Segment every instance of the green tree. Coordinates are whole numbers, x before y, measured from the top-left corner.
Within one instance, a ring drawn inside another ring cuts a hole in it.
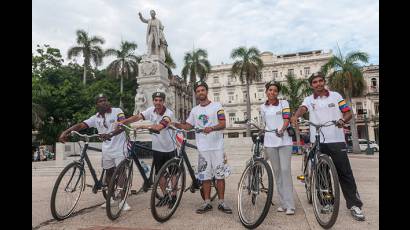
[[[191,52],[189,52],[185,53],[184,60],[184,66],[181,74],[185,81],[187,81],[188,74],[189,76],[189,82],[192,88],[192,91],[194,85],[197,81],[197,77],[199,77],[199,80],[203,81],[206,76],[207,73],[209,73],[211,66],[207,58],[208,58],[208,54],[206,50],[204,49],[199,49],[195,50],[195,49]],[[195,93],[193,90],[193,104],[196,105],[196,100]]]
[[[351,108],[352,108],[352,103],[352,97],[357,97],[363,95],[365,83],[362,75],[361,67],[358,62],[367,63],[369,58],[368,54],[364,52],[356,51],[351,52],[344,56],[338,47],[338,54],[330,58],[330,60],[320,69],[324,74],[329,76],[329,85],[331,89],[337,91],[342,94],[342,96],[346,98],[346,101]],[[355,113],[352,109],[352,114],[353,116],[350,122],[352,136],[353,152],[360,153],[360,149],[358,141],[358,137],[356,123]]]
[[[232,50],[231,54],[231,58],[237,60],[233,64],[231,71],[235,79],[238,75],[242,84],[246,83],[247,98],[246,103],[247,101],[247,119],[250,120],[251,118],[251,111],[250,92],[249,87],[250,89],[250,84],[254,81],[261,81],[261,70],[263,66],[263,62],[260,57],[260,51],[256,47],[252,47],[248,49],[245,47],[239,47]],[[250,136],[250,128],[248,125],[247,130],[247,136]]]
[[[114,49],[110,49],[106,50],[104,54],[107,56],[115,56],[116,60],[112,61],[107,68],[108,73],[112,76],[115,76],[118,80],[119,76],[121,80],[120,83],[120,99],[119,108],[123,108],[122,100],[123,92],[123,78],[136,77],[138,74],[138,64],[141,58],[135,55],[134,55],[133,51],[137,48],[137,44],[132,42],[122,41],[121,45],[119,50]]]
[[[312,89],[310,87],[309,82],[305,79],[297,79],[293,74],[289,74],[285,76],[286,78],[286,82],[285,84],[281,84],[281,94],[288,100],[291,111],[294,113],[302,103],[305,97],[310,94],[312,93]],[[299,145],[300,142],[300,134],[299,127],[295,129],[296,136],[296,140]],[[298,148],[298,152],[300,152],[300,148]]]
[[[176,65],[169,51],[167,49],[165,52],[165,61],[168,72],[168,76],[171,77],[173,75],[172,70],[176,68]]]
[[[86,85],[87,71],[91,71],[91,59],[96,66],[102,65],[103,51],[99,44],[104,44],[104,39],[100,37],[96,36],[90,37],[88,33],[83,30],[77,30],[76,34],[77,34],[77,46],[71,47],[68,51],[68,58],[70,59],[73,57],[79,56],[81,52],[84,59],[83,68],[83,84]]]

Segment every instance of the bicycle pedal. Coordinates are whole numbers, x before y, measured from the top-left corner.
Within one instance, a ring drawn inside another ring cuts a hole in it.
[[[131,195],[137,195],[137,191],[135,190],[131,190]]]

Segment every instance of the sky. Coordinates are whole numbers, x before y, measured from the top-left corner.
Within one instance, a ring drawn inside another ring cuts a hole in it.
[[[103,49],[113,48],[119,49],[121,41],[131,41],[137,43],[138,47],[134,54],[141,55],[146,52],[145,36],[146,32],[146,25],[139,20],[138,11],[146,18],[150,18],[149,11],[153,8],[164,26],[164,31],[169,50],[177,66],[173,73],[179,75],[183,66],[183,58],[185,53],[197,48],[207,49],[208,59],[212,65],[218,65],[224,63],[233,63],[230,54],[232,49],[242,46],[250,47],[254,46],[262,52],[267,51],[277,54],[281,54],[315,50],[330,51],[337,52],[339,46],[343,54],[358,50],[368,53],[370,58],[368,64],[379,64],[379,2],[374,0],[339,0],[335,1],[323,0],[169,0],[68,0],[61,1],[44,0],[32,0],[32,52],[35,53],[36,45],[48,44],[52,47],[59,48],[67,63],[67,50],[71,47],[76,45],[76,30],[81,29],[86,31],[92,36],[96,35],[105,38]],[[105,58],[102,67],[107,66],[114,58]],[[82,65],[82,58],[77,58],[78,63]]]

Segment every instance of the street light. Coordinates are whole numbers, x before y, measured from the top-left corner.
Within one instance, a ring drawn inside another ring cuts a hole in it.
[[[366,114],[367,116],[367,112],[366,108],[363,112],[365,124],[366,136],[367,144],[366,155],[373,155],[374,153],[373,148],[370,148],[369,134],[368,129],[367,118]]]

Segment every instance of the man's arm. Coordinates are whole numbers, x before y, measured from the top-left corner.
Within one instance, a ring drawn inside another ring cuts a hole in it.
[[[306,106],[303,105],[299,107],[295,114],[291,117],[291,121],[292,125],[297,125],[297,119],[302,116],[302,115],[308,111],[306,107]]]
[[[123,120],[119,122],[125,125],[129,125],[128,124],[141,120],[144,120],[144,118],[142,114],[140,113],[135,115],[134,115],[124,120]]]
[[[341,128],[345,125],[348,124],[352,117],[352,113],[350,109],[349,111],[343,113],[343,119],[341,119],[338,121],[337,122],[336,126],[340,128]]]
[[[218,120],[218,124],[214,126],[204,128],[204,133],[209,133],[213,131],[217,131],[222,130],[226,128],[226,121],[224,120]]]
[[[149,21],[144,18],[143,17],[141,13],[140,12],[138,13],[139,15],[140,20],[144,23],[149,23],[147,22]]]
[[[63,131],[59,137],[59,141],[63,143],[67,140],[68,136],[71,132],[72,131],[79,131],[88,128],[88,125],[86,123],[82,122],[80,123],[78,123],[69,128],[64,131]]]
[[[194,128],[195,127],[188,123],[178,123],[174,122],[170,124],[174,125],[174,126],[179,129],[190,130]]]

